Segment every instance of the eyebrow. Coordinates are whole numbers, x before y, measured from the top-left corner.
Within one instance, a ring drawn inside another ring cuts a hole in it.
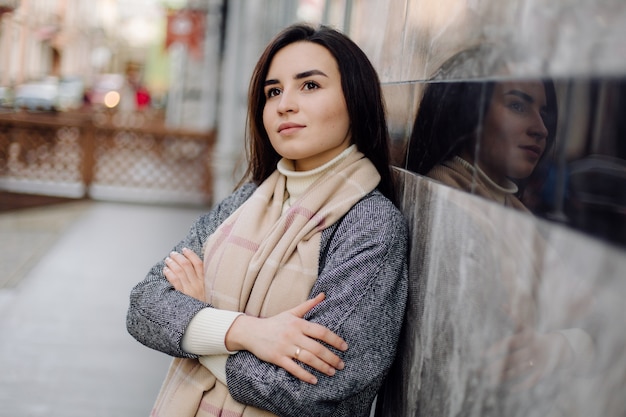
[[[513,89],[515,90],[506,91],[505,95],[511,95],[516,96],[520,98],[529,103],[534,103],[534,98],[530,95],[522,91]]]
[[[325,73],[319,70],[315,69],[307,71],[296,74],[293,78],[296,80],[306,78],[314,75],[318,75],[326,77],[328,77]],[[274,79],[269,79],[264,82],[264,86],[272,85],[274,84],[278,84],[280,80]]]
[[[508,91],[504,94],[507,95],[511,95],[519,97],[530,104],[534,104],[535,100],[532,96],[524,92],[519,90],[514,89],[509,91]],[[541,107],[542,110],[546,110],[548,109],[548,105],[547,103]]]

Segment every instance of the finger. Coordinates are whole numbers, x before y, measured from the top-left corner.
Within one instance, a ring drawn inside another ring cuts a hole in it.
[[[186,257],[180,253],[175,251],[171,252],[169,257],[175,261],[182,269],[188,280],[194,279],[196,276],[196,272],[194,267],[187,257]]]
[[[187,292],[190,286],[190,281],[186,273],[186,272],[176,260],[168,256],[165,260],[166,268],[168,268],[168,273],[166,279],[169,275],[170,279],[167,280],[179,291],[187,294]],[[164,273],[165,275],[165,268]]]
[[[308,312],[317,305],[323,301],[325,297],[325,293],[320,293],[315,297],[304,302],[290,310],[291,313],[298,317],[303,318],[306,314]]]
[[[203,277],[204,273],[203,266],[203,262],[201,258],[193,251],[185,247],[182,250],[183,254],[191,263],[195,271],[198,278]]]
[[[191,272],[182,268],[178,261],[182,257],[179,253],[177,257],[173,254],[176,259],[169,257],[165,259],[167,271],[164,267],[164,274],[168,279],[175,289],[187,295],[205,302],[204,280],[200,277],[197,277],[193,271]],[[191,264],[188,260],[187,263]]]
[[[303,343],[298,360],[325,374],[331,376],[335,374],[336,370],[340,370],[344,369],[345,365],[341,358],[335,354],[326,347],[310,338]]]
[[[171,271],[172,273],[176,275],[179,280],[185,277],[185,271],[182,267],[177,261],[177,260],[172,257],[168,256],[169,257],[166,257],[164,261],[166,265]]]
[[[288,357],[284,357],[284,360],[280,361],[277,365],[286,370],[290,374],[304,382],[311,384],[317,384],[317,378],[312,374],[302,367],[295,361]]]
[[[305,336],[325,343],[341,351],[347,350],[348,346],[344,339],[339,336],[335,333],[331,331],[327,328],[319,324],[306,321],[304,324],[303,332]]]
[[[165,266],[163,270],[164,275],[168,281],[176,290],[180,291],[182,290],[182,286],[179,278],[178,277],[169,267]]]
[[[326,375],[331,376],[335,375],[336,371],[336,368],[325,361],[309,350],[302,347],[297,358],[294,358],[307,365]],[[340,368],[343,369],[343,366]],[[343,364],[343,362],[340,363]]]

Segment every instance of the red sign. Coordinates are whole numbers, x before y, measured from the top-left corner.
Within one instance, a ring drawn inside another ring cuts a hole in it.
[[[191,55],[197,58],[201,58],[202,54],[202,47],[204,38],[206,17],[204,12],[196,10],[179,10],[175,11],[169,10],[167,17],[167,31],[165,45],[168,49],[172,44],[179,43],[185,45]]]

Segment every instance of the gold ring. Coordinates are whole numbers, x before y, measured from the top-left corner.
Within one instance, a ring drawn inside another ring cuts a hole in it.
[[[299,355],[301,351],[301,348],[300,347],[296,347],[295,356],[294,354],[294,359],[298,360]]]

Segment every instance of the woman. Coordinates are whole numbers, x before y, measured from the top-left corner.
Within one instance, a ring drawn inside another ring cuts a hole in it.
[[[251,179],[193,225],[187,237],[132,290],[127,322],[128,331],[141,343],[175,357],[153,410],[153,416],[223,415],[266,416],[366,416],[394,356],[407,295],[407,231],[404,219],[391,200],[393,193],[388,156],[388,141],[383,102],[376,72],[362,51],[343,34],[328,28],[297,25],[285,29],[267,46],[254,71],[249,90],[249,165],[246,177]]]
[[[484,82],[477,81],[433,83],[427,85],[415,121],[409,145],[407,160],[408,169],[430,177],[444,183],[521,210],[528,211],[519,199],[525,185],[537,166],[554,144],[557,120],[557,104],[554,84],[548,80],[505,80]]]

